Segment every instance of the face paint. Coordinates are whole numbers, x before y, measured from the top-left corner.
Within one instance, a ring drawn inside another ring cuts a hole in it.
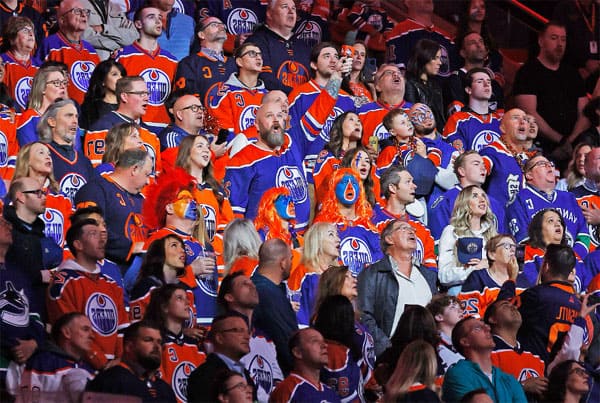
[[[340,181],[335,188],[335,193],[337,198],[339,202],[346,206],[350,206],[355,203],[359,196],[359,187],[358,183],[355,178],[351,175],[344,175]]]
[[[426,105],[420,104],[410,112],[410,121],[415,125],[423,125],[429,120],[433,120],[434,118],[433,114],[430,108]]]
[[[189,191],[185,190],[178,193],[178,198],[173,204],[173,208],[175,215],[180,218],[192,220],[196,220],[198,216],[197,203],[194,199]]]
[[[276,211],[282,219],[287,220],[295,219],[296,215],[295,214],[295,206],[292,197],[287,195],[280,195],[275,201],[274,203]]]

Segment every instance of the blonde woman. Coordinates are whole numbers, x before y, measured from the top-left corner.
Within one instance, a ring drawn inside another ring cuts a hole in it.
[[[105,150],[102,156],[101,164],[95,167],[98,174],[104,174],[114,172],[114,167],[120,154],[127,149],[140,148],[144,145],[139,132],[140,126],[135,123],[122,123],[114,126],[108,131],[105,140]],[[97,165],[100,161],[91,160],[93,165]]]
[[[437,371],[437,361],[435,352],[432,345],[422,340],[418,339],[408,344],[400,356],[394,372],[385,386],[384,402],[440,402],[440,398],[434,391],[434,383]]]
[[[340,239],[335,225],[325,222],[320,222],[312,225],[309,230],[305,233],[303,254],[299,266],[293,270],[288,281],[288,288],[292,291],[300,291],[300,308],[297,315],[299,325],[304,326],[309,326],[311,316],[313,312],[320,276],[332,265],[337,265],[338,261],[340,244]]]
[[[444,228],[439,243],[438,276],[441,284],[449,288],[448,293],[456,296],[460,291],[461,286],[472,271],[489,267],[488,262],[484,251],[487,241],[497,234],[497,221],[495,215],[491,212],[489,200],[485,192],[478,186],[472,185],[464,188],[459,194],[455,202],[450,224]]]

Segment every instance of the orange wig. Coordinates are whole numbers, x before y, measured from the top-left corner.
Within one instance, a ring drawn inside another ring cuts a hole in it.
[[[284,187],[278,187],[276,188],[271,188],[263,194],[258,206],[258,213],[254,220],[254,224],[257,231],[263,230],[265,233],[265,240],[274,238],[278,238],[291,245],[292,243],[292,235],[290,232],[289,227],[293,227],[295,220],[288,220],[289,224],[287,227],[282,223],[282,219],[278,214],[275,207],[275,202],[279,196],[283,195],[290,196],[290,191]]]

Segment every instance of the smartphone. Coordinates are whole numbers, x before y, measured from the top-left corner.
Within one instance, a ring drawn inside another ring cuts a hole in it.
[[[225,129],[220,129],[218,133],[217,138],[216,144],[221,144],[226,142],[229,136],[229,130]]]
[[[600,291],[598,291],[593,293],[588,296],[587,305],[590,306],[600,303]]]

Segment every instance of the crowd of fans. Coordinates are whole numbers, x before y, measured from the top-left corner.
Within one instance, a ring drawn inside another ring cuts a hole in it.
[[[2,213],[0,220],[0,387],[3,401],[103,401],[130,396],[145,402],[293,402],[442,401],[451,402],[600,401],[600,238],[600,96],[598,35],[599,3],[593,0],[557,1],[555,16],[538,34],[538,51],[514,74],[505,73],[503,57],[488,30],[485,0],[456,1],[462,12],[455,37],[434,25],[433,0],[404,0],[407,19],[394,22],[379,0],[349,1],[304,0],[174,1],[61,0],[53,9],[38,1],[0,1],[0,190]]]

